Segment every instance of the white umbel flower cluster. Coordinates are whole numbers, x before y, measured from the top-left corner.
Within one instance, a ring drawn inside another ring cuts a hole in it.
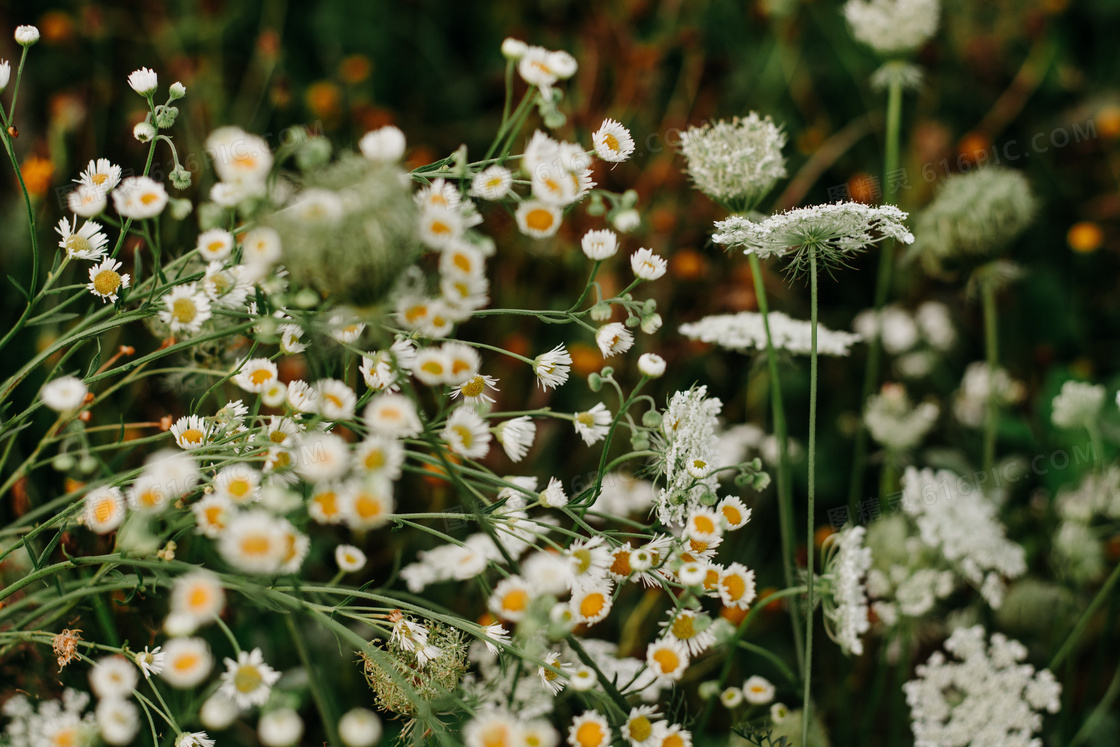
[[[898,384],[885,384],[879,395],[872,395],[866,405],[864,420],[872,438],[891,453],[907,452],[917,447],[935,423],[940,411],[934,402],[922,402],[915,406],[911,404],[904,387]]]
[[[693,509],[704,505],[701,500],[705,494],[714,494],[718,488],[718,478],[714,473],[698,480],[688,471],[688,466],[699,460],[711,466],[716,452],[716,434],[722,403],[718,398],[708,397],[706,386],[701,386],[685,392],[679,391],[673,395],[662,422],[661,442],[656,448],[662,452],[659,470],[666,481],[658,494],[656,504],[659,522],[667,526],[682,526]]]
[[[855,38],[885,57],[908,53],[923,45],[937,30],[940,6],[939,0],[849,0],[844,7],[843,11]]]
[[[834,554],[829,559],[826,572],[832,579],[831,591],[829,596],[830,604],[826,604],[825,614],[832,627],[832,636],[847,655],[862,655],[863,645],[860,637],[870,629],[868,613],[868,597],[864,579],[872,564],[871,549],[864,546],[865,527],[849,527],[832,536]]]
[[[1052,420],[1055,425],[1062,428],[1089,427],[1094,423],[1102,408],[1106,392],[1104,387],[1083,382],[1067,381],[1063,384],[1061,391],[1052,402]]]
[[[993,609],[1001,605],[1005,588],[1004,580],[1018,577],[1026,572],[1025,555],[1022,547],[1006,538],[1004,528],[996,516],[996,508],[976,486],[965,493],[962,489],[963,478],[947,470],[934,471],[927,469],[919,471],[910,466],[903,477],[903,510],[915,520],[923,543],[936,550],[969,582],[974,585]]]
[[[714,242],[734,247],[742,247],[745,254],[755,253],[762,259],[775,255],[795,254],[808,247],[846,254],[857,252],[887,236],[907,244],[913,243],[914,237],[903,223],[908,214],[891,205],[871,206],[856,202],[841,202],[800,208],[774,215],[757,222],[741,216],[735,216],[715,223],[717,231],[713,236]]]
[[[996,368],[994,376],[989,376],[989,370],[986,362],[980,361],[971,364],[967,367],[959,389],[953,400],[953,412],[958,421],[970,427],[977,428],[983,424],[986,411],[990,386],[994,386],[998,407],[1005,407],[1021,402],[1027,393],[1023,383],[1012,379],[1004,369]]]
[[[955,630],[944,645],[952,658],[939,651],[932,654],[926,663],[917,667],[917,678],[903,685],[911,716],[916,747],[975,747],[995,745],[1006,747],[1041,747],[1042,741],[1034,736],[1042,728],[1042,712],[1056,713],[1060,707],[1061,687],[1049,670],[1036,671],[1033,666],[1023,663],[1028,653],[1025,646],[998,633],[992,634],[989,644],[983,626]]]
[[[709,316],[680,326],[680,333],[688,338],[717,345],[724,348],[737,351],[766,350],[767,342],[762,313],[754,312],[742,312],[735,314]],[[775,347],[792,353],[808,355],[811,351],[811,322],[793,319],[781,312],[771,312],[768,316],[772,342]],[[818,324],[817,337],[818,355],[848,356],[851,346],[863,339],[859,334],[830,330]]]
[[[734,212],[744,212],[753,208],[773,187],[776,182],[786,176],[785,162],[781,152],[786,140],[785,133],[767,117],[763,118],[752,111],[747,117],[705,124],[699,127],[691,127],[681,135],[681,149],[687,160],[687,171],[698,189],[711,198]]]

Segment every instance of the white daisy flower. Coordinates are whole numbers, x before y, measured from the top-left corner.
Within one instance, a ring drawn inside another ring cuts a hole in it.
[[[341,740],[348,747],[373,747],[380,741],[383,730],[380,719],[374,712],[364,708],[354,708],[347,712],[339,719],[338,732]]]
[[[609,747],[612,742],[612,733],[608,720],[597,711],[589,710],[574,718],[569,728],[567,742],[572,747]]]
[[[121,262],[106,257],[101,263],[90,268],[89,273],[90,282],[86,286],[87,290],[107,302],[117,302],[119,291],[130,286],[130,277],[128,273],[122,274],[117,271],[121,268]]]
[[[106,534],[118,528],[123,521],[126,513],[126,500],[118,487],[103,486],[87,493],[84,499],[84,523],[94,532],[100,534]]]
[[[523,619],[528,609],[531,598],[530,588],[523,578],[517,576],[509,576],[497,584],[492,591],[488,604],[490,611],[502,620],[516,623]]]
[[[169,198],[163,184],[143,175],[125,178],[112,193],[114,207],[119,215],[125,218],[136,220],[152,218],[160,214],[167,205]]]
[[[286,355],[296,355],[303,352],[308,348],[307,344],[300,341],[305,331],[298,324],[281,324],[278,330],[280,334],[279,346],[282,352]]]
[[[163,647],[164,665],[159,674],[169,685],[178,689],[192,689],[201,684],[209,675],[213,666],[213,658],[208,645],[203,639],[190,637],[179,637],[168,640]]]
[[[401,474],[401,468],[405,459],[405,451],[403,446],[398,440],[372,434],[355,447],[353,455],[353,464],[355,469],[370,474],[377,474],[391,480],[397,479]]]
[[[544,658],[544,663],[549,666],[538,666],[538,676],[545,687],[552,695],[556,695],[564,689],[565,683],[565,678],[555,670],[561,670],[565,674],[573,667],[569,664],[559,664],[560,654],[556,652],[548,653]]]
[[[170,430],[180,448],[190,450],[204,446],[209,435],[210,428],[205,418],[195,415],[180,417],[172,426]]]
[[[640,279],[650,281],[658,279],[665,274],[667,267],[667,261],[647,248],[641,248],[631,255],[631,267],[636,277]]]
[[[204,292],[198,289],[194,282],[176,287],[162,299],[165,307],[159,314],[161,321],[167,324],[172,334],[182,333],[193,334],[198,332],[202,326],[212,315],[210,301]]]
[[[247,299],[252,289],[252,284],[248,281],[249,272],[246,266],[240,265],[224,268],[222,262],[214,261],[208,264],[206,273],[201,282],[202,288],[209,300],[218,306],[233,309],[244,308]]]
[[[742,686],[742,690],[744,698],[747,702],[753,705],[764,705],[768,704],[773,700],[775,693],[775,686],[769,681],[762,677],[757,675],[753,675],[746,680]]]
[[[56,231],[61,237],[58,246],[65,251],[70,258],[98,261],[104,257],[108,240],[107,236],[101,231],[102,225],[94,221],[85,221],[80,229],[77,228],[77,218],[70,221],[62,217],[56,227]]]
[[[198,237],[196,248],[201,258],[207,262],[218,261],[224,261],[230,257],[234,244],[234,237],[230,232],[220,228],[213,228],[201,233]]]
[[[568,380],[572,359],[565,346],[561,344],[549,351],[536,357],[533,364],[534,371],[542,387],[546,389],[555,388],[563,384]]]
[[[171,591],[170,598],[171,610],[173,614],[181,614],[189,616],[197,626],[214,620],[219,617],[225,605],[225,594],[223,586],[216,575],[208,571],[199,569],[185,574],[176,579]]]
[[[569,499],[564,490],[562,482],[557,477],[552,477],[544,490],[539,493],[539,500],[541,505],[550,508],[560,508],[567,505]]]
[[[268,575],[277,573],[288,553],[286,526],[287,522],[263,510],[251,510],[233,514],[219,540],[218,549],[224,560],[236,569],[249,573]]]
[[[264,705],[267,701],[272,687],[281,675],[265,663],[260,648],[256,648],[251,652],[240,651],[237,660],[225,658],[226,671],[221,675],[221,685],[218,691],[235,701],[240,708],[244,710],[256,706]]]
[[[215,477],[213,485],[215,494],[229,499],[233,504],[244,505],[257,501],[260,497],[259,490],[262,473],[245,463],[239,463],[222,468]]]
[[[624,353],[632,347],[634,339],[633,335],[622,323],[614,322],[600,327],[596,334],[596,342],[604,358],[611,357],[617,354]]]
[[[434,249],[441,249],[452,245],[461,238],[467,227],[466,222],[458,209],[447,207],[435,207],[427,204],[419,215],[419,237],[424,244]]]
[[[89,674],[90,688],[99,699],[121,699],[129,697],[139,681],[139,674],[136,667],[125,657],[121,655],[111,655],[99,659],[94,665]]]
[[[319,413],[325,418],[332,421],[347,421],[353,419],[357,402],[357,396],[347,384],[335,379],[322,379],[315,383]]]
[[[242,260],[247,264],[259,267],[270,267],[280,261],[282,257],[282,245],[280,237],[276,230],[266,226],[259,226],[245,233],[241,238],[242,254]]]
[[[618,235],[609,229],[589,230],[581,240],[581,249],[588,258],[598,262],[609,258],[617,252],[618,246]]]
[[[631,708],[630,713],[620,729],[623,739],[629,743],[630,747],[652,747],[657,735],[655,727],[657,723],[653,720],[659,716],[656,706],[646,705]]]
[[[586,445],[590,446],[601,440],[607,435],[612,419],[612,414],[601,401],[588,411],[575,413],[573,417],[573,424],[577,433],[584,441]]]
[[[688,609],[682,609],[676,612],[670,611],[669,620],[661,623],[666,639],[670,639],[678,642],[685,647],[689,655],[698,656],[710,646],[715,643],[715,636],[711,628],[711,620],[707,615]]]
[[[345,572],[355,572],[361,570],[365,565],[367,561],[365,553],[360,549],[352,545],[338,545],[335,549],[335,557],[336,563],[340,569]]]
[[[351,482],[348,488],[343,494],[341,505],[345,521],[352,529],[363,531],[377,528],[387,524],[395,508],[391,482],[384,478],[368,476],[364,479]]]
[[[199,732],[184,732],[179,734],[176,738],[175,747],[214,747],[215,743],[214,739],[209,738],[204,730]]]
[[[609,162],[622,162],[628,159],[635,149],[635,143],[629,131],[617,121],[609,118],[603,121],[599,129],[593,134],[592,138],[596,153],[602,160]]]
[[[429,386],[438,386],[446,382],[450,375],[450,359],[442,348],[429,347],[418,351],[411,367],[413,375],[423,383]]]
[[[206,150],[211,156],[215,170],[222,182],[237,185],[263,185],[272,168],[273,158],[267,142],[261,137],[247,133],[240,128],[233,126],[225,126],[217,129],[210,133],[206,142]]]
[[[150,650],[146,645],[143,652],[135,652],[132,657],[146,679],[149,679],[152,674],[159,675],[162,671],[165,665],[166,655],[159,646]]]
[[[536,434],[536,426],[529,416],[522,416],[505,421],[498,425],[495,431],[495,436],[512,462],[518,462],[522,460],[532,444]]]
[[[196,522],[197,532],[213,539],[221,536],[235,512],[234,505],[227,497],[211,494],[202,498],[191,506],[191,510]]]
[[[90,160],[86,170],[81,173],[78,180],[73,180],[84,186],[97,190],[106,195],[119,185],[121,179],[122,171],[121,167],[112,163],[109,159],[100,158],[95,160]]]
[[[680,641],[667,637],[650,644],[647,649],[646,664],[650,671],[660,680],[674,682],[679,680],[690,664],[690,657],[687,649]]]
[[[67,375],[59,377],[47,383],[40,392],[40,396],[44,405],[57,412],[68,412],[76,409],[84,403],[88,390],[86,384],[79,378]]]
[[[68,194],[67,201],[69,210],[79,216],[89,218],[96,216],[104,212],[108,200],[106,192],[100,189],[84,185],[80,185]]]
[[[515,215],[520,231],[524,234],[534,238],[546,238],[554,235],[560,226],[562,215],[560,208],[539,200],[533,199],[521,202],[517,209]]]
[[[441,431],[440,436],[452,451],[467,459],[482,459],[489,451],[491,435],[485,421],[478,414],[473,408],[460,406],[449,416],[445,428]]]
[[[376,163],[395,163],[401,160],[404,154],[406,146],[405,134],[398,128],[392,125],[388,125],[366,133],[359,141],[358,146],[360,151],[365,158]]]
[[[743,504],[742,500],[735,496],[726,496],[715,508],[727,530],[736,530],[746,525],[750,520],[752,511]]]
[[[602,579],[596,583],[578,587],[574,591],[569,603],[572,614],[576,621],[591,626],[606,618],[613,606],[612,592],[612,583],[606,579]]]
[[[127,494],[129,507],[134,510],[149,514],[159,514],[169,507],[172,496],[159,476],[146,472],[141,474],[129,489]]]
[[[342,478],[349,469],[350,455],[347,443],[339,436],[333,433],[313,433],[304,436],[300,441],[298,458],[295,468],[300,477],[311,482],[325,482]]]
[[[422,425],[413,402],[406,395],[388,393],[375,396],[369,401],[362,416],[368,427],[378,434],[394,438],[407,438],[419,435],[422,431]]]
[[[263,747],[291,747],[299,742],[304,733],[304,724],[302,719],[293,708],[279,708],[262,714],[258,722],[257,731],[258,737]]]
[[[475,175],[472,180],[470,194],[474,196],[490,201],[500,200],[509,193],[512,182],[512,173],[501,165],[493,165]]]
[[[140,729],[139,709],[130,701],[119,698],[108,698],[99,702],[95,710],[95,717],[100,735],[107,744],[114,745],[130,745]]]
[[[232,377],[232,382],[247,392],[261,393],[278,378],[278,371],[275,363],[265,358],[253,358],[244,362],[237,374]]]
[[[154,92],[158,85],[158,78],[156,72],[145,67],[134,71],[129,75],[128,80],[129,86],[140,95],[144,96],[148,96]]]
[[[452,400],[462,396],[465,403],[469,404],[477,408],[483,407],[485,403],[495,403],[494,399],[486,394],[487,389],[498,391],[496,386],[497,380],[491,376],[479,374],[475,374],[451,391]]]
[[[742,609],[747,609],[754,600],[756,595],[754,572],[738,563],[733,563],[720,572],[717,588],[720,597],[727,606],[732,606]]]

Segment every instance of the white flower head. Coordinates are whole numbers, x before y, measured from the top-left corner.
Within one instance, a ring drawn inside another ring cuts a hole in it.
[[[589,230],[581,240],[581,249],[588,258],[598,262],[607,259],[615,254],[618,248],[618,235],[609,229]]]
[[[653,353],[647,353],[640,356],[638,362],[638,369],[642,374],[651,378],[657,378],[663,375],[666,369],[666,361],[660,356]]]
[[[790,257],[792,267],[802,269],[813,256],[825,267],[843,264],[847,257],[886,237],[890,237],[907,244],[913,243],[914,237],[904,225],[907,214],[893,205],[871,206],[856,202],[841,202],[794,209],[756,222],[738,215],[716,223],[717,233],[712,236],[715,242],[733,247],[741,247],[746,254],[755,253],[762,259],[774,255]]]
[[[771,341],[774,347],[791,353],[808,355],[811,351],[811,339],[812,329],[809,321],[795,320],[781,312],[772,311],[764,318],[762,314],[755,312],[740,312],[736,314],[714,315],[680,326],[680,333],[689,338],[717,345],[723,348],[736,351],[767,350],[767,341],[765,322],[769,323]],[[817,332],[817,351],[819,355],[847,356],[851,347],[862,339],[861,335],[828,329],[818,323]]]
[[[585,444],[589,446],[593,445],[605,437],[612,421],[612,414],[606,407],[601,401],[589,410],[573,414],[573,425],[578,435],[584,440]]]
[[[70,258],[96,261],[104,257],[108,240],[107,236],[101,231],[102,227],[99,223],[92,221],[87,221],[78,230],[76,218],[72,222],[63,217],[56,228],[56,232],[60,235],[59,247],[65,251]]]
[[[390,124],[381,128],[366,133],[359,141],[359,149],[364,157],[376,163],[395,163],[401,160],[404,154],[406,146],[405,134],[398,128]]]
[[[160,214],[167,205],[169,198],[163,185],[146,176],[135,176],[124,179],[112,193],[114,208],[122,217],[137,220],[152,218]]]
[[[681,137],[681,149],[686,158],[688,173],[697,188],[712,199],[737,212],[750,211],[770,191],[778,180],[786,176],[785,162],[781,152],[786,140],[785,134],[768,117],[762,118],[752,111],[747,117],[709,123],[699,127],[690,127]]]
[[[40,395],[44,405],[57,412],[68,412],[76,409],[83,404],[89,389],[82,380],[76,377],[67,375],[59,377],[46,384],[41,391]]]
[[[146,97],[154,93],[158,85],[158,78],[156,72],[145,67],[134,71],[128,76],[128,82],[131,88],[139,94]]]
[[[90,282],[86,286],[87,290],[107,302],[116,302],[118,298],[118,291],[130,287],[130,274],[118,272],[121,267],[121,262],[106,257],[101,263],[90,268],[89,273]]]
[[[263,655],[259,647],[250,652],[241,651],[236,661],[228,658],[224,660],[227,669],[221,676],[220,692],[235,701],[240,708],[247,709],[255,705],[262,705],[267,702],[272,686],[280,678],[280,673],[274,670],[264,662]]]
[[[856,39],[870,47],[883,56],[891,56],[911,52],[922,46],[937,30],[940,7],[940,0],[848,0],[842,10]]]
[[[631,266],[635,276],[640,279],[649,281],[658,279],[664,275],[667,269],[667,261],[659,255],[654,254],[652,250],[647,248],[641,248],[631,255]]]
[[[603,357],[605,358],[626,352],[633,346],[634,336],[622,323],[615,322],[601,326],[596,334],[596,342]]]
[[[1073,381],[1066,381],[1052,403],[1052,420],[1055,425],[1062,428],[1072,428],[1080,426],[1092,427],[1102,408],[1106,392],[1103,386]]]
[[[535,373],[541,386],[546,389],[555,388],[563,384],[568,380],[572,359],[565,346],[561,344],[546,353],[540,355],[534,360],[533,367]]]
[[[40,39],[40,33],[37,27],[30,25],[22,25],[17,27],[14,33],[14,37],[17,43],[24,47],[28,47],[35,44]]]
[[[612,119],[606,119],[592,137],[596,153],[602,160],[609,162],[622,162],[628,159],[635,149],[635,144],[633,138],[628,130],[618,122]]]
[[[559,207],[537,199],[532,199],[521,202],[516,211],[515,217],[521,232],[528,236],[539,239],[553,236],[557,231],[561,223],[562,213]]]
[[[493,165],[476,174],[472,179],[470,193],[474,196],[490,201],[500,200],[509,193],[512,183],[512,175],[510,171],[501,165]]]
[[[163,298],[164,309],[160,311],[159,317],[169,327],[171,334],[195,334],[212,315],[210,300],[204,291],[199,289],[195,283],[177,286]]]
[[[101,189],[81,184],[68,194],[67,204],[70,211],[81,217],[90,218],[103,213],[107,205],[107,193]]]

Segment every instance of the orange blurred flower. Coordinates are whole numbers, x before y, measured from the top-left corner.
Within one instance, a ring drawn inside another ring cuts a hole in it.
[[[343,59],[339,67],[339,75],[345,83],[353,85],[362,82],[368,78],[372,69],[372,64],[366,56],[359,54],[354,54]]]
[[[1072,250],[1082,253],[1091,253],[1100,248],[1103,243],[1104,237],[1103,231],[1097,223],[1090,221],[1083,221],[1072,225],[1067,233],[1067,243]]]
[[[341,93],[337,85],[329,81],[320,81],[309,86],[305,94],[305,100],[308,107],[314,116],[325,118],[334,118],[340,113]]]
[[[75,27],[73,20],[68,14],[62,11],[52,10],[43,14],[40,18],[37,25],[40,31],[42,42],[49,44],[61,44],[70,41],[74,35]]]
[[[50,188],[55,166],[51,160],[35,156],[31,156],[24,161],[21,168],[22,177],[28,191],[32,195],[38,197],[44,196]]]

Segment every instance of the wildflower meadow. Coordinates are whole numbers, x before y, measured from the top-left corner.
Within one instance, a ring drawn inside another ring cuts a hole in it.
[[[1107,33],[1120,14],[1104,0],[967,4],[954,0],[755,0],[745,3],[323,3],[250,2],[124,4],[80,2],[6,5],[0,17],[0,267],[0,744],[5,747],[465,745],[469,747],[842,747],[1071,747],[1120,741],[1120,362],[1119,235],[1120,95]]]

